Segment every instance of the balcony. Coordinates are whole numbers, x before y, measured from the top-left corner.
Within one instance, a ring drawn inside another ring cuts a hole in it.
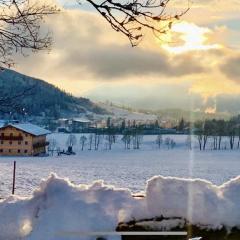
[[[22,141],[23,139],[23,137],[21,136],[0,136],[0,140],[2,141],[6,140],[7,141]]]
[[[45,141],[47,142],[40,142],[33,144],[33,148],[36,148],[45,147],[49,145],[49,142]]]

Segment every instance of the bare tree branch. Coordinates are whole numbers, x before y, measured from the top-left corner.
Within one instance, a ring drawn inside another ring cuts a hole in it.
[[[162,35],[167,33],[171,28],[173,20],[178,20],[190,9],[188,1],[188,7],[183,11],[174,15],[168,14],[167,9],[168,5],[171,0],[131,0],[127,1],[113,0],[104,0],[100,1],[92,0],[85,0],[89,3],[94,7],[97,11],[111,26],[115,31],[120,32],[126,36],[129,40],[132,46],[136,46],[143,38],[144,34],[144,30],[151,30],[156,37],[161,39]],[[80,5],[82,0],[77,0]]]
[[[45,16],[55,14],[59,12],[56,6],[41,3],[36,0],[0,0],[0,68],[6,67],[11,67],[14,63],[13,56],[17,51],[24,55],[28,50],[37,51],[50,49],[52,40],[49,32],[44,32],[41,27]],[[114,30],[123,34],[130,40],[132,46],[136,46],[143,38],[144,34],[144,30],[151,30],[155,36],[159,38],[171,28],[173,21],[178,19],[189,10],[189,7],[182,12],[172,15],[168,14],[167,8],[171,0],[85,0],[94,7],[97,11],[111,26]],[[9,111],[10,108],[16,111],[21,107],[18,103],[33,89],[27,89],[14,96],[4,96],[0,94],[0,112]],[[81,0],[76,0],[80,3]]]
[[[35,1],[33,2],[29,0],[0,0],[0,67],[6,66],[11,67],[14,63],[12,56],[14,54],[17,52],[24,54],[24,50],[31,50],[33,51],[46,50],[50,49],[51,43],[52,41],[50,32],[43,33],[41,30],[41,24],[43,21],[45,16],[55,14],[59,11],[56,6],[46,4],[42,4]]]

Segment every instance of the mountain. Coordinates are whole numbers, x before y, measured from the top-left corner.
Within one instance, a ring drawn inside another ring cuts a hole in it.
[[[57,118],[67,116],[76,116],[80,114],[91,112],[92,113],[101,114],[105,114],[107,110],[105,110],[89,100],[90,99],[79,97],[75,97],[68,93],[58,88],[53,85],[41,80],[27,76],[12,70],[5,69],[0,72],[0,82],[1,96],[15,96],[20,93],[21,93],[27,89],[30,89],[24,97],[22,97],[18,103],[18,104],[22,110],[24,108],[26,113],[30,116],[45,116]]]

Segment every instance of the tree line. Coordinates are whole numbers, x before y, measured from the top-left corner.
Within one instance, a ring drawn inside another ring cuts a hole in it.
[[[81,134],[79,138],[74,134],[69,134],[65,144],[69,152],[69,149],[74,150],[79,149],[82,151],[86,150],[91,151],[97,151],[101,149],[112,150],[113,146],[118,142],[122,142],[124,150],[128,150],[132,149],[134,150],[141,149],[143,142],[144,134],[143,136],[139,130],[135,129],[131,131],[125,131],[123,135],[118,135],[113,132],[108,132],[108,134],[99,132],[100,133]],[[176,142],[172,138],[168,137],[163,138],[161,134],[155,136],[157,137],[151,142],[160,150],[164,145],[168,149],[172,149],[176,146]],[[49,141],[48,152],[52,155],[54,155],[54,152],[60,152],[61,150],[57,141],[55,138],[50,138]]]
[[[240,115],[239,115],[227,120],[218,120],[214,119],[210,120],[200,121],[195,122],[193,127],[192,128],[192,134],[196,135],[197,140],[198,144],[200,150],[206,150],[207,147],[210,140],[211,140],[212,146],[211,144],[211,149],[216,150],[225,149],[229,146],[231,150],[235,148],[240,148]],[[228,139],[228,146],[225,144],[223,144],[223,138]]]

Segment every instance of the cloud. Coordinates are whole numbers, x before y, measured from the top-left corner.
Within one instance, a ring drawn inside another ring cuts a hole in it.
[[[47,75],[60,74],[64,74],[76,79],[81,80],[80,75],[94,81],[105,81],[122,79],[123,80],[131,76],[143,76],[152,75],[173,77],[199,73],[206,71],[199,61],[187,54],[175,57],[171,57],[159,49],[153,49],[139,47],[135,48],[130,47],[130,43],[120,34],[113,31],[106,23],[101,21],[101,18],[92,13],[85,13],[78,10],[68,10],[63,14],[53,18],[47,22],[49,28],[53,30],[54,36],[54,44],[51,54],[47,55],[35,55],[28,59],[21,59],[21,68],[30,68],[34,69],[34,65],[39,57],[42,63],[41,67],[46,69]]]
[[[165,83],[155,83],[143,85],[139,84],[128,84],[128,86],[122,84],[116,83],[108,83],[101,86],[89,92],[88,95],[92,100],[101,101],[102,99],[106,99],[106,92],[108,93],[108,97],[112,101],[121,105],[125,105],[128,106],[131,102],[131,106],[144,109],[145,108],[157,109],[172,108],[180,108],[184,106],[184,109],[201,108],[201,104],[202,100],[200,94],[189,94],[188,89],[189,88],[188,83],[184,82],[180,84],[172,84],[167,82]]]
[[[240,93],[240,84],[239,86],[228,79],[238,74],[237,63],[234,66],[234,61],[230,61],[235,54],[224,47],[221,49],[214,49],[203,51],[190,51],[176,55],[168,53],[160,48],[160,43],[151,34],[146,36],[142,44],[136,48],[131,48],[127,39],[121,34],[114,31],[100,16],[95,13],[82,11],[75,9],[69,9],[57,16],[53,16],[46,21],[46,27],[53,31],[53,36],[54,42],[52,51],[48,54],[44,53],[32,54],[27,58],[19,57],[18,60],[17,70],[26,74],[43,79],[77,95],[93,96],[98,94],[103,99],[113,98],[112,93],[112,89],[117,89],[115,95],[119,95],[119,98],[129,99],[130,103],[137,102],[141,105],[151,105],[153,101],[156,106],[170,104],[172,107],[179,106],[185,107],[192,97],[200,98],[201,95],[204,99],[222,94]],[[206,44],[219,43],[225,46],[226,40],[221,40],[226,34],[227,28],[210,28],[213,30],[207,36]],[[145,92],[146,86],[151,86],[148,94],[141,98]],[[189,83],[187,86],[181,85],[184,81]],[[224,62],[227,56],[229,58],[228,62]],[[133,96],[138,96],[135,102]],[[159,89],[161,89],[161,96],[159,96]],[[218,70],[221,63],[222,69]],[[138,89],[141,84],[141,91]],[[132,91],[125,91],[130,88]],[[107,88],[111,84],[111,89]]]
[[[229,78],[234,81],[238,83],[240,83],[240,55],[233,57],[228,59],[225,63],[220,66],[221,71]]]
[[[104,79],[104,80],[123,79],[130,76],[158,75],[165,76],[179,76],[202,72],[204,71],[204,68],[197,62],[189,56],[176,57],[170,60],[164,53],[149,51],[137,48],[131,49],[133,48],[127,46],[109,45],[104,47],[96,43],[89,51],[82,50],[80,55],[78,54],[77,49],[68,50],[64,55],[58,65],[59,67],[67,63],[69,68],[74,68],[78,66],[83,67],[87,71],[94,75],[97,81]],[[192,61],[191,65],[188,65],[189,61]]]
[[[203,7],[211,7],[210,11],[221,11],[225,10],[226,11],[230,10],[232,10],[230,11],[239,9],[240,1],[240,0],[228,0],[226,3],[226,0],[193,0],[191,6],[196,8]],[[176,0],[178,1],[180,0]]]

